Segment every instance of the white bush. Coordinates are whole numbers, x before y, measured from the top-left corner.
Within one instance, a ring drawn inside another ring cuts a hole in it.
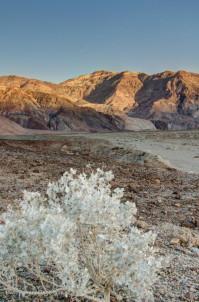
[[[89,175],[83,174],[77,175],[75,170],[71,170],[63,175],[59,181],[49,184],[45,195],[43,196],[39,193],[24,192],[24,198],[17,211],[10,208],[1,218],[0,231],[0,282],[5,291],[25,295],[49,295],[61,292],[79,299],[84,298],[91,301],[110,301],[110,295],[115,296],[118,301],[154,301],[151,289],[156,277],[156,271],[160,266],[160,260],[155,257],[153,247],[155,235],[150,232],[143,233],[134,226],[136,210],[135,203],[121,202],[123,195],[123,189],[118,188],[111,191],[110,182],[113,178],[112,172],[104,172],[99,169]]]

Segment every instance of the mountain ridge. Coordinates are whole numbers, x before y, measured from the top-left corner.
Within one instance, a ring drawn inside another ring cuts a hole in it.
[[[199,128],[199,74],[181,70],[176,72],[167,70],[162,72],[150,75],[140,72],[133,72],[129,71],[115,72],[100,70],[92,73],[79,76],[59,83],[55,83],[19,76],[12,75],[6,76],[0,76],[0,114],[16,122],[25,128],[48,129],[72,131],[70,130],[85,131],[122,130],[130,128],[132,130],[130,123],[135,124],[135,118],[141,121],[148,120],[147,127],[153,129],[152,122],[157,128],[166,129],[184,129]],[[151,120],[151,127],[148,126]]]

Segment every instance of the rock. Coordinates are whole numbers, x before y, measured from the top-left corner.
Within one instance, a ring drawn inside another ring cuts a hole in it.
[[[160,185],[161,182],[160,179],[155,179],[154,182],[156,185]]]
[[[183,222],[182,220],[181,224],[183,227],[192,228],[196,228],[197,226],[197,222],[195,218],[193,217],[187,217]]]
[[[157,198],[157,202],[160,203],[164,202],[163,201],[161,197],[159,195]]]
[[[178,238],[173,238],[172,240],[171,238],[170,244],[175,245],[179,245],[180,243],[180,239]]]
[[[169,223],[164,223],[158,227],[158,231],[160,235],[161,236],[171,244],[179,244],[183,246],[191,248],[192,247],[199,247],[199,234],[190,229],[191,228],[177,226]]]
[[[191,251],[198,256],[199,256],[199,248],[194,247],[190,249],[192,250]]]
[[[137,220],[136,223],[137,227],[145,230],[149,228],[149,226],[146,222],[141,220]]]
[[[180,192],[176,191],[174,191],[173,194],[176,200],[177,199],[181,199],[181,197]]]
[[[197,298],[193,292],[190,291],[185,294],[185,298],[189,300],[186,300],[192,302],[196,301],[195,298]]]
[[[138,193],[139,192],[137,188],[134,188],[136,187],[132,184],[128,184],[127,186],[127,190],[134,193]]]

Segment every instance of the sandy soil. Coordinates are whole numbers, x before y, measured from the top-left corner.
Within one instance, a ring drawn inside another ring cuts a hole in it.
[[[138,133],[122,133],[106,134],[92,134],[86,135],[89,139],[85,138],[85,135],[56,136],[27,137],[23,140],[0,140],[0,212],[4,211],[8,204],[18,204],[24,189],[32,191],[40,190],[44,191],[47,183],[60,177],[64,171],[72,167],[80,171],[87,170],[86,165],[90,164],[93,169],[100,167],[106,170],[113,170],[116,179],[112,182],[112,187],[125,187],[125,198],[136,203],[138,209],[137,224],[143,231],[152,230],[158,234],[156,245],[159,249],[160,254],[170,258],[169,263],[160,273],[159,280],[154,286],[155,302],[174,302],[184,301],[195,302],[199,300],[199,175],[180,171],[162,165],[152,157],[150,162],[141,161],[138,155],[139,162],[123,161],[134,155],[125,148],[134,148],[134,143],[143,144],[139,141],[141,136],[146,145],[164,141],[165,146],[161,150],[166,148],[165,134],[169,143],[175,145],[174,140],[191,144],[195,144],[197,133],[188,139],[185,134],[175,138],[168,137],[172,134]],[[51,297],[44,301],[67,301],[62,298]],[[0,301],[12,301],[2,293]],[[26,300],[19,300],[15,297],[13,301],[39,301],[34,299]]]
[[[180,170],[188,172],[199,173],[199,130],[193,131],[178,131],[166,132],[168,131],[160,132],[156,131],[152,132],[128,132],[97,134],[91,134],[92,137],[98,138],[102,138],[106,139],[111,142],[115,145],[124,147],[125,148],[135,149],[145,151],[161,157],[166,161],[167,161],[174,167]]]

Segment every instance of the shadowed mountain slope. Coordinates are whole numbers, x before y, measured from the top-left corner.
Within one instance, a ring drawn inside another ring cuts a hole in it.
[[[149,75],[137,72],[120,72],[96,71],[96,72],[65,81],[59,84],[55,84],[37,80],[14,76],[6,76],[0,77],[0,114],[16,122],[25,128],[62,130],[67,131],[89,131],[118,130],[127,129],[131,130],[144,129],[154,129],[153,123],[157,128],[166,129],[182,129],[199,128],[199,74],[182,71],[175,72],[167,71],[153,75]],[[139,123],[138,128],[136,123]]]
[[[76,99],[81,98],[89,102],[97,104],[103,104],[104,108],[108,112],[124,112],[131,116],[151,120],[157,125],[163,125],[167,128],[176,129],[199,128],[199,74],[182,71],[175,72],[167,71],[150,76],[143,73],[122,72],[118,73],[100,71],[94,73],[66,81],[60,84],[64,89],[65,93]]]
[[[75,101],[63,94],[62,93],[62,89],[59,89],[59,85],[49,83],[20,77],[9,76],[7,77],[0,77],[0,114],[12,120],[26,128],[47,130],[48,129],[55,130],[74,131],[72,130],[83,131],[88,131],[119,130],[123,128],[123,122],[120,118],[97,111],[93,108],[78,106]]]

